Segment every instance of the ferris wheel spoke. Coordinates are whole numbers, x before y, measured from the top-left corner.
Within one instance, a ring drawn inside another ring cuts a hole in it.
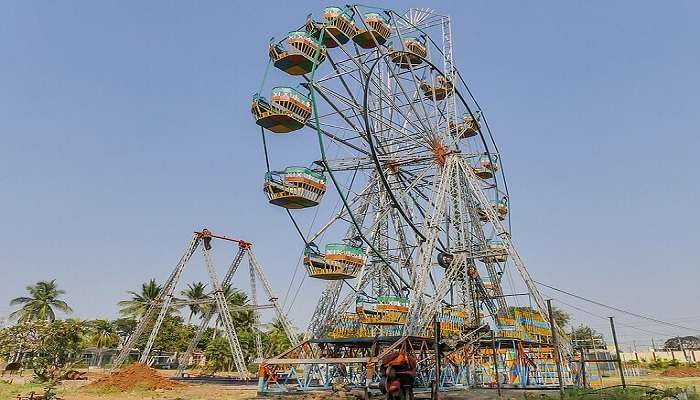
[[[417,76],[411,63],[409,63],[409,68],[412,78],[408,80],[413,83],[415,89],[413,97],[414,101],[410,102],[411,104],[411,109],[418,115],[414,106],[415,100],[417,98],[420,104],[423,111],[424,119],[422,119],[426,121],[430,121],[429,115],[422,97],[421,92],[419,88],[419,81],[421,81]],[[434,131],[431,131],[431,127],[429,124],[426,130],[429,132],[437,132],[437,119],[435,122],[436,126]],[[397,79],[397,83],[405,95],[405,91],[401,85],[399,80]],[[387,65],[387,68],[391,68],[389,61],[385,58],[384,60]],[[401,36],[399,31],[399,38],[402,42],[403,40]]]
[[[416,184],[422,179],[428,171],[430,170],[426,169],[423,174],[419,175],[410,185],[405,188],[402,192],[398,193],[397,199],[402,201],[406,195],[412,190],[414,189]],[[379,217],[378,221],[387,216],[392,211],[396,211],[395,207],[385,207],[382,211]],[[373,225],[367,229],[371,231],[378,227]],[[374,222],[377,224],[379,222]]]
[[[357,169],[373,169],[374,165],[372,159],[369,157],[350,157],[334,159],[327,159],[326,163],[326,167],[334,171],[353,171]]]
[[[359,133],[363,133],[365,131],[361,127],[363,122],[357,111],[362,112],[362,108],[350,99],[344,97],[336,92],[316,83],[311,83],[311,85],[316,91],[331,107],[335,112],[336,115],[344,120],[352,130]],[[352,110],[352,116],[357,120],[358,124],[356,124],[343,112],[340,109],[328,96],[329,94],[341,101],[348,106],[348,109]]]
[[[436,175],[434,183],[435,192],[433,213],[429,218],[425,234],[426,239],[419,247],[417,269],[415,276],[414,286],[408,313],[407,318],[407,328],[409,334],[414,334],[418,332],[420,328],[417,324],[420,322],[420,314],[424,306],[423,296],[419,294],[424,292],[425,284],[427,278],[431,278],[432,257],[435,245],[438,240],[439,233],[442,228],[442,222],[445,216],[446,202],[446,194],[451,183],[450,176],[455,167],[452,158],[448,158],[439,175]]]
[[[368,78],[368,82],[373,83],[372,87],[378,90],[373,92],[368,84],[366,87],[366,91],[364,105],[369,111],[367,99],[370,94],[379,98],[383,98],[389,102],[387,103],[393,112],[397,113],[396,117],[401,117],[404,122],[413,128],[413,133],[419,136],[425,144],[429,144],[429,138],[424,135],[424,132],[429,131],[429,127],[426,127],[423,120],[419,117],[413,104],[409,101],[405,104],[397,103],[397,96],[392,92],[387,92],[382,85],[380,85]],[[411,99],[399,85],[406,99]],[[416,115],[415,119],[411,118],[410,115]],[[403,110],[404,106],[408,108],[408,110]],[[373,71],[376,67],[376,63],[373,69]],[[386,70],[391,71],[391,69]]]
[[[426,307],[421,311],[421,315],[418,319],[418,326],[424,326],[432,321],[432,317],[437,311],[443,302],[443,298],[447,295],[452,285],[456,280],[459,273],[467,268],[466,259],[463,255],[456,255],[454,259],[446,271],[444,276],[436,287],[433,298],[427,302]]]
[[[401,80],[394,70],[388,59],[388,54],[384,51],[378,48],[378,50],[382,55],[381,60],[383,60],[386,66],[386,70],[391,75],[394,80],[394,84],[399,88],[403,95],[405,99],[409,99],[413,96],[409,96],[401,83]],[[417,111],[413,105],[409,101],[410,108],[415,115],[419,115]],[[430,127],[425,125],[421,119],[421,124],[424,131],[429,131]],[[379,62],[379,60],[372,65],[372,70],[376,67]],[[378,89],[382,90],[381,85]]]
[[[367,184],[359,194],[349,204],[349,208],[353,208],[357,203],[361,203],[357,209],[356,217],[357,215],[362,222],[366,213],[367,206],[366,205],[368,201],[366,196],[364,196],[376,183],[376,178],[371,178]],[[349,212],[347,208],[341,207],[337,214],[327,222],[313,235],[309,238],[308,242],[313,242],[321,236],[336,222],[344,217]],[[352,237],[357,234],[350,232],[345,237]],[[354,225],[351,225],[351,230],[354,229]]]
[[[348,147],[356,151],[369,156],[370,152],[342,138],[338,137],[338,136],[323,129],[317,129],[317,127],[314,120],[310,120],[305,124],[314,130],[317,130],[325,136],[337,143]]]
[[[408,193],[407,199],[410,199],[413,205],[420,215],[424,221],[427,217],[428,213],[426,211],[426,207],[419,202],[412,193],[416,193],[425,199],[429,206],[434,208],[435,204],[432,199],[431,199],[420,190],[416,184],[413,191],[409,192]],[[437,249],[441,251],[445,252],[449,247],[439,236],[437,239]],[[413,215],[411,210],[413,209],[408,201],[404,205],[405,209],[409,210],[409,214]],[[398,181],[401,185],[405,185],[405,181],[401,175],[397,175]],[[438,227],[439,231],[444,233],[443,227]]]

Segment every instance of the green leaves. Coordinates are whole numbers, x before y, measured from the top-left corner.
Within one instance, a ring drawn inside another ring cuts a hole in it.
[[[35,375],[41,382],[52,378],[53,371],[59,371],[68,365],[81,359],[82,353],[85,347],[85,336],[88,330],[86,323],[73,319],[56,321],[28,321],[0,330],[0,357],[9,358],[19,351],[26,353],[32,353],[32,357],[25,358],[28,367],[34,370]]]
[[[86,323],[89,334],[89,343],[99,349],[107,348],[115,346],[119,343],[119,338],[115,324],[113,322],[106,320],[93,320]]]
[[[147,282],[142,284],[141,292],[139,293],[132,291],[127,291],[131,296],[132,299],[118,302],[118,304],[121,308],[119,312],[122,316],[138,319],[144,315],[149,305],[155,300],[162,289],[160,285],[156,283],[155,279],[152,279]]]
[[[64,301],[58,298],[66,292],[58,289],[55,279],[50,281],[40,281],[33,285],[28,285],[26,288],[30,295],[15,298],[10,301],[11,306],[22,305],[20,309],[10,314],[10,319],[15,319],[19,322],[37,321],[41,320],[46,321],[54,321],[56,318],[55,309],[67,314],[72,312],[71,307]]]
[[[181,295],[184,296],[184,300],[191,302],[195,302],[209,300],[210,296],[206,291],[206,284],[199,282],[195,282],[188,285],[187,288],[181,291]],[[193,316],[199,316],[205,314],[209,309],[209,305],[205,304],[196,303],[192,304],[188,304],[187,307],[189,310],[188,324],[190,322]]]

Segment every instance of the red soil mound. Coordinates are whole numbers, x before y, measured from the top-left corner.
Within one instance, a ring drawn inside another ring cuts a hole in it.
[[[700,369],[686,366],[682,366],[680,367],[672,367],[667,369],[659,375],[669,377],[700,377]]]
[[[86,388],[104,389],[125,391],[135,389],[153,390],[158,389],[171,389],[179,387],[184,385],[177,382],[173,381],[161,376],[153,369],[145,365],[138,363],[134,363],[109,375],[99,379],[87,385]]]

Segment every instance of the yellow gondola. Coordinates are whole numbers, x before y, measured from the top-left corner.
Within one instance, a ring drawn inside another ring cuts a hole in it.
[[[366,326],[360,323],[359,315],[347,312],[342,314],[339,320],[331,329],[327,335],[331,338],[346,338],[369,337],[373,336],[372,331]]]
[[[504,220],[507,214],[507,208],[505,213],[502,213],[499,209],[499,204],[493,201],[491,202],[491,206],[496,212],[497,218],[502,221]],[[479,218],[481,222],[488,222],[489,220],[488,216],[485,210],[479,205],[478,207],[477,205],[477,213]]]
[[[425,97],[431,100],[434,99],[438,101],[443,100],[447,97],[452,95],[454,87],[450,81],[441,75],[436,78],[436,83],[434,86],[426,82],[421,82],[420,87]]]
[[[490,279],[490,277],[484,277],[482,280],[483,285],[486,290],[489,291],[493,290],[493,285]]]
[[[450,336],[459,335],[464,329],[468,320],[468,315],[466,311],[460,308],[447,307],[445,306],[436,314],[435,319],[439,324],[441,333],[444,336]]]
[[[263,189],[267,195],[270,203],[288,209],[295,209],[311,207],[318,205],[326,191],[326,179],[323,174],[304,167],[289,167],[282,171],[274,171],[266,173]]]
[[[474,172],[479,178],[483,179],[487,179],[492,178],[494,174],[499,168],[498,163],[498,156],[494,154],[483,154],[479,159],[479,166],[474,168],[473,167]]]
[[[357,29],[355,36],[351,39],[361,47],[365,49],[375,48],[377,44],[381,45],[386,42],[391,33],[391,29],[386,19],[378,13],[366,13],[363,19],[367,29]]]
[[[469,138],[478,135],[480,128],[479,122],[480,112],[476,110],[475,115],[476,119],[472,117],[470,113],[464,113],[462,121],[455,123],[450,122],[449,127],[451,132],[453,136],[463,139]]]
[[[326,48],[310,35],[306,32],[300,31],[290,32],[286,40],[286,45],[270,43],[269,55],[272,62],[275,67],[292,75],[302,75],[310,72],[314,66],[314,59],[319,64],[325,60],[326,56]]]
[[[310,244],[305,248],[304,255],[304,263],[310,277],[320,279],[329,280],[350,279],[355,278],[360,268],[365,264],[366,258],[363,248],[345,244],[327,244],[325,248],[325,255],[320,253],[316,246]]]
[[[317,23],[310,19],[306,22],[306,29],[309,34],[316,38],[320,38],[321,30],[325,27],[325,31],[323,35],[323,45],[328,48],[334,48],[347,42],[356,35],[357,30],[351,16],[345,11],[338,7],[326,7],[323,12],[323,17],[324,23]]]
[[[495,239],[493,240],[489,240],[487,244],[487,248],[489,252],[489,256],[484,259],[485,262],[506,262],[508,257],[507,249],[503,241],[499,239]]]
[[[425,57],[427,56],[427,50],[424,44],[417,39],[412,37],[408,37],[403,40],[404,50],[397,50],[390,47],[388,53],[391,60],[401,68],[408,69],[412,66],[420,65]]]
[[[483,154],[479,159],[479,163],[482,168],[485,168],[490,170],[494,172],[498,170],[499,166],[498,165],[498,155],[494,154]]]
[[[498,203],[497,208],[498,214],[504,216],[504,217],[508,214],[509,208],[509,204],[508,199],[507,197],[503,197]]]
[[[254,95],[251,109],[257,124],[275,133],[286,133],[297,130],[303,127],[311,114],[311,103],[308,98],[292,88],[286,87],[277,87],[272,89],[272,93],[270,101],[258,95]]]
[[[403,325],[406,321],[406,317],[408,313],[408,309],[409,299],[398,296],[378,296],[375,302],[363,296],[359,296],[356,303],[356,311],[361,323],[369,325]]]

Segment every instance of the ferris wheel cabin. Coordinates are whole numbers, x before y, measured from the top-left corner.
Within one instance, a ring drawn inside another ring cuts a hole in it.
[[[328,337],[333,338],[348,338],[371,337],[373,336],[372,332],[365,325],[361,324],[359,316],[354,313],[346,312],[341,315],[339,320],[328,333]]]
[[[341,243],[342,244],[327,244],[325,247],[325,255],[324,257],[327,265],[338,270],[340,272],[342,271],[346,278],[354,278],[359,270],[366,263],[366,256],[363,248]]]
[[[253,99],[251,110],[256,120],[256,124],[275,133],[288,133],[302,128],[311,114],[311,103],[309,99],[294,89],[289,87],[277,87],[272,89],[271,100],[270,101],[256,94]]]
[[[375,302],[364,297],[358,297],[356,304],[356,311],[362,323],[369,325],[403,325],[406,321],[406,317],[408,313],[409,306],[409,302],[408,298],[397,296],[378,296]]]
[[[401,68],[408,69],[412,66],[416,66],[421,64],[427,55],[427,50],[424,44],[416,38],[412,37],[408,37],[403,40],[405,51],[397,50],[390,48],[389,51],[389,56],[394,63]]]
[[[468,314],[461,308],[443,307],[441,311],[435,315],[435,320],[439,323],[441,332],[445,336],[452,336],[459,335],[464,329],[468,320]]]
[[[493,262],[507,262],[508,255],[505,244],[502,240],[498,239],[489,240],[487,244],[488,250],[490,254],[486,259]]]
[[[487,291],[492,291],[493,289],[493,285],[491,281],[490,277],[484,277],[482,280],[484,287]]]
[[[326,7],[323,12],[323,23],[317,23],[309,19],[306,24],[306,29],[314,38],[320,38],[323,30],[323,45],[328,48],[334,48],[346,43],[355,36],[357,29],[352,19],[344,9],[337,7]]]
[[[263,189],[267,195],[270,203],[288,209],[297,209],[317,206],[321,200],[326,191],[326,179],[323,174],[304,167],[289,167],[282,171],[274,171],[266,173]]]
[[[325,247],[325,254],[321,254],[314,246],[306,246],[304,253],[304,263],[310,277],[318,279],[331,280],[350,279],[355,278],[360,268],[365,264],[366,258],[365,253],[363,248],[345,244],[327,244]]]
[[[476,136],[479,132],[480,128],[478,120],[478,113],[477,115],[477,119],[474,119],[469,113],[465,113],[463,117],[462,121],[455,124],[451,122],[449,123],[450,131],[454,136],[464,139]]]
[[[368,13],[364,15],[363,21],[367,28],[368,29],[357,29],[355,36],[351,39],[363,49],[370,49],[375,48],[377,44],[381,45],[386,42],[391,33],[391,29],[386,19],[378,13]]]
[[[479,178],[484,179],[488,179],[493,177],[495,172],[498,170],[498,156],[494,155],[484,154],[479,159],[479,167],[474,168],[474,172]]]
[[[505,220],[508,213],[507,199],[504,207],[503,199],[498,202],[492,201],[491,206],[496,212],[498,219],[501,221]],[[481,222],[489,222],[488,216],[485,210],[479,205],[477,207],[477,211],[479,218]]]
[[[503,197],[498,203],[497,208],[499,215],[503,215],[504,217],[508,214],[509,208],[509,202],[507,197]]]
[[[326,56],[326,49],[315,39],[306,32],[300,31],[290,32],[286,40],[286,45],[271,43],[269,50],[269,56],[274,66],[279,69],[291,75],[302,75],[310,72],[314,66],[314,59],[319,64],[325,60]]]
[[[420,83],[420,88],[426,98],[431,100],[434,99],[437,101],[443,100],[447,97],[452,95],[454,88],[451,81],[441,75],[436,78],[435,86],[434,86],[424,81]]]

